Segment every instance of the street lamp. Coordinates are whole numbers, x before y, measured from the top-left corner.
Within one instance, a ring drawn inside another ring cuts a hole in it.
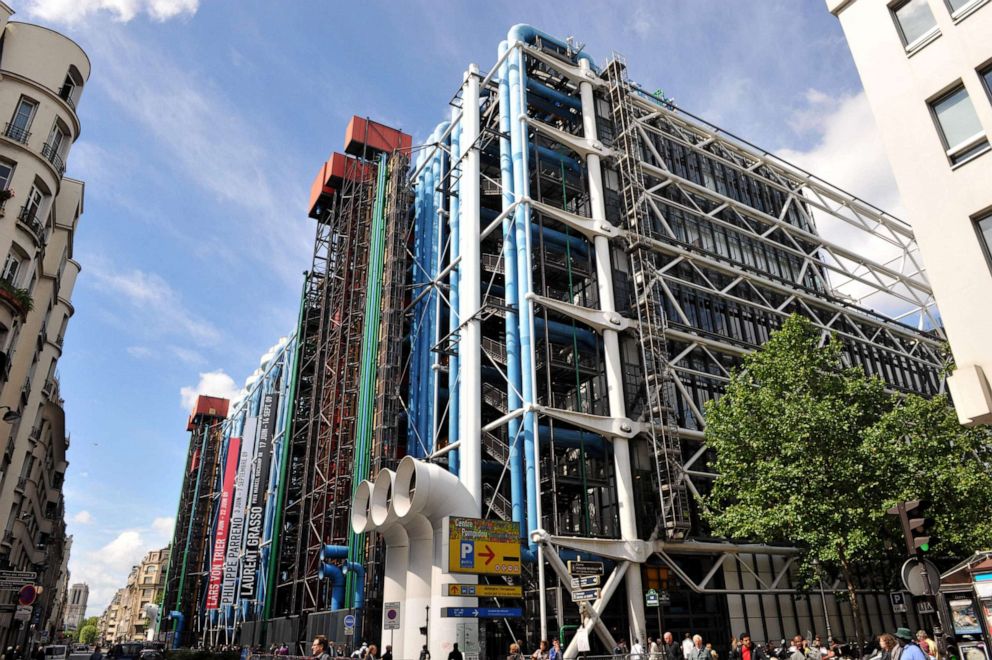
[[[2,416],[2,420],[6,422],[15,422],[21,418],[21,413],[13,409],[9,406],[0,406],[0,410],[7,410]]]
[[[827,610],[821,569],[819,560],[814,559],[812,563],[816,570],[821,598],[821,604],[826,626],[826,631],[828,643],[832,638],[832,634],[829,617]]]

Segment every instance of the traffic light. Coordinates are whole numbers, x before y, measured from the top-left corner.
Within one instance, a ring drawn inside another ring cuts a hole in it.
[[[929,515],[930,502],[926,500],[919,500],[915,508],[907,510],[907,515],[909,519],[909,527],[911,534],[914,549],[919,553],[925,553],[929,551],[931,546],[931,531],[933,524],[933,519]]]

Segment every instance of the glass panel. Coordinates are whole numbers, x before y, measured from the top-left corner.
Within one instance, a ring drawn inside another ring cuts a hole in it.
[[[965,89],[963,87],[956,90],[935,103],[933,107],[944,135],[948,149],[951,149],[980,132],[981,126]]]
[[[13,169],[11,166],[4,163],[0,163],[0,190],[6,189],[8,187]]]
[[[894,10],[906,44],[911,44],[924,35],[936,25],[934,17],[926,0],[910,0]]]
[[[990,215],[978,221],[978,227],[980,235],[983,240],[987,253],[992,257],[992,215]]]
[[[26,130],[30,122],[31,116],[34,106],[34,104],[22,99],[18,106],[13,122],[12,122],[15,127]]]
[[[980,73],[985,85],[987,92],[992,96],[992,66],[985,71]]]
[[[952,13],[956,12],[975,1],[973,0],[948,0]]]

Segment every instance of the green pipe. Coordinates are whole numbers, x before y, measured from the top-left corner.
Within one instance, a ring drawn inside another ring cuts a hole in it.
[[[287,480],[289,453],[293,439],[296,401],[295,396],[299,377],[298,368],[304,344],[304,336],[303,329],[307,282],[312,275],[308,275],[304,280],[303,288],[301,292],[296,335],[296,349],[293,353],[292,361],[287,370],[292,375],[288,394],[287,417],[284,427],[284,439],[280,461],[280,472],[277,489],[268,570],[265,599],[262,619],[269,619],[277,588],[275,582],[279,561],[279,542],[281,534],[283,509]]]
[[[385,239],[384,216],[387,173],[387,156],[384,152],[379,158],[374,206],[369,247],[369,265],[367,273],[365,308],[359,384],[358,425],[356,430],[355,457],[353,465],[352,488],[353,498],[360,482],[368,478],[370,469],[377,363],[379,327],[381,319],[381,297]],[[364,563],[365,550],[358,536],[348,526],[349,562]],[[346,580],[346,607],[352,607],[354,603],[354,577],[349,570]]]

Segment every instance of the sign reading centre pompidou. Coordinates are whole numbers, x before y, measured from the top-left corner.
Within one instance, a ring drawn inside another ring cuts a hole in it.
[[[241,443],[241,438],[230,438],[228,448],[218,510],[218,515],[213,550],[211,557],[210,578],[207,591],[206,610],[219,608],[220,595],[225,559],[233,490]]]

